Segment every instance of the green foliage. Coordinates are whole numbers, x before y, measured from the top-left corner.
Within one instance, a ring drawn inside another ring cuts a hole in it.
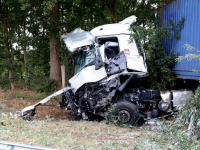
[[[1,2],[1,19],[0,23],[1,27],[0,32],[0,69],[0,76],[3,76],[9,69],[17,75],[14,81],[21,87],[24,87],[20,78],[25,75],[25,77],[35,81],[38,75],[48,77],[50,74],[50,55],[49,51],[50,47],[50,34],[54,36],[54,43],[58,51],[61,64],[67,65],[70,60],[70,54],[60,36],[65,33],[73,30],[79,27],[89,32],[93,28],[100,25],[110,23],[114,21],[120,21],[129,16],[134,15],[138,16],[137,25],[144,23],[148,20],[155,20],[155,12],[158,7],[164,4],[163,0],[153,0],[149,1],[141,0],[142,1],[134,0],[125,1],[121,0],[102,0],[98,1],[94,0],[83,0],[85,1],[77,0],[36,0],[32,1],[28,0],[7,0]],[[72,76],[73,72],[72,66],[66,68],[66,75],[68,80]],[[55,3],[59,3],[58,8],[59,6],[58,13],[53,11]],[[4,19],[5,30],[5,34],[3,34],[3,21]],[[10,48],[8,53],[6,47]],[[165,0],[166,3],[172,0]],[[26,51],[27,53],[26,58],[24,53]]]
[[[0,86],[1,88],[6,90],[10,89],[10,82],[8,78],[6,77],[1,77],[0,80]]]
[[[32,100],[41,100],[45,98],[47,96],[46,93],[42,92],[44,93],[40,93],[28,94],[24,92],[15,92],[12,94],[12,98],[18,98],[19,99],[20,98]]]
[[[171,125],[164,123],[161,127],[158,132],[160,132],[159,138],[157,138],[158,142],[157,143],[161,145],[165,143],[168,148],[169,149],[183,149],[198,150],[200,147],[200,143],[196,136],[189,136],[187,133],[187,129],[183,124]]]
[[[194,60],[192,59],[196,60],[200,60],[200,50],[199,50],[192,46],[187,43],[184,45],[184,49],[185,47],[188,52],[185,56],[179,56],[176,60],[176,61],[180,61],[179,62],[183,60],[183,59],[187,59],[189,61]],[[196,71],[195,69],[194,71]]]
[[[200,86],[196,89],[195,93],[192,98],[187,101],[186,105],[181,108],[177,114],[175,119],[170,125],[166,123],[163,124],[160,129],[161,135],[160,139],[170,140],[171,141],[170,144],[171,149],[199,149],[200,147],[200,142],[199,144],[200,138]]]
[[[180,39],[179,31],[183,26],[185,20],[184,18],[176,25],[175,26],[173,19],[170,19],[167,26],[155,29],[156,23],[155,21],[147,21],[143,27],[141,26],[134,26],[130,29],[136,31],[131,35],[130,40],[130,42],[134,42],[134,38],[138,43],[138,45],[141,52],[143,54],[145,53],[147,61],[149,75],[149,79],[147,81],[149,85],[149,88],[153,88],[161,90],[163,90],[167,88],[171,88],[175,83],[175,78],[172,73],[170,66],[174,64],[175,62],[176,54],[175,54],[172,49],[169,55],[165,54],[165,49],[163,44],[162,42],[162,38],[166,38],[168,40],[172,39],[172,33],[174,33],[176,38]]]
[[[25,82],[24,79],[19,79],[19,80],[15,82],[15,84],[18,88],[23,89],[24,89],[26,85],[25,86]]]
[[[176,125],[177,124],[188,127],[187,128],[187,131],[190,136],[197,136],[198,139],[200,139],[200,86],[198,86],[198,87],[195,92],[195,93],[192,98],[188,100],[185,106],[179,112],[174,124]],[[199,125],[198,123],[199,120]]]
[[[104,118],[105,118],[105,122],[108,124],[112,124],[122,127],[130,127],[129,125],[124,123],[125,119],[126,118],[123,118],[122,114],[121,116],[119,110],[116,109],[116,105],[111,105],[113,106],[110,106],[109,110],[106,112]]]
[[[57,87],[57,82],[55,80],[51,79],[50,79],[47,77],[43,77],[39,78],[32,80],[30,84],[33,89],[34,90],[41,93],[43,92],[48,93],[55,91]]]
[[[109,110],[105,113],[105,122],[109,124],[113,124],[117,125],[121,124],[119,111],[116,109],[115,105],[112,105]]]
[[[194,149],[196,150],[200,148],[200,84],[195,91],[194,95],[187,101],[185,105],[179,107],[179,111],[174,115],[176,116],[174,119],[170,124],[166,123],[163,124],[160,129],[161,135],[158,139],[163,139],[163,141],[166,141],[171,140],[169,149]],[[185,44],[186,49],[190,51],[196,49],[188,44]],[[177,58],[178,61],[181,58]]]

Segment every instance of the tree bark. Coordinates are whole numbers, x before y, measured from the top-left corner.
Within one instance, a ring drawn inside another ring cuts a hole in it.
[[[12,63],[11,58],[10,52],[8,39],[5,39],[5,35],[6,37],[5,32],[5,24],[3,16],[3,14],[1,14],[2,20],[1,19],[2,23],[3,33],[4,39],[4,43],[6,48],[8,63],[11,64]],[[9,70],[9,77],[11,89],[15,89],[15,85],[13,81],[12,80],[12,70],[10,66],[8,70]]]
[[[25,16],[24,21],[24,28],[23,33],[24,39],[23,43],[24,41],[23,46],[24,60],[25,74],[25,88],[27,91],[28,87],[28,71],[26,58],[27,56],[26,46],[27,42],[26,37],[26,20],[27,16]]]
[[[56,2],[53,7],[52,10],[52,14],[50,19],[51,23],[51,27],[52,27],[50,35],[50,79],[53,79],[57,81],[59,89],[62,86],[61,81],[61,77],[60,60],[59,53],[57,48],[56,47],[56,35],[58,31],[58,24],[55,23],[59,20],[59,6],[58,2]]]
[[[7,41],[8,51],[9,58],[10,62],[11,65],[12,63],[12,68],[9,68],[9,77],[11,85],[11,89],[14,90],[15,89],[15,85],[13,81],[12,80],[12,76],[15,74],[14,69],[15,69],[14,66],[14,54],[13,53],[11,40],[9,41]],[[8,26],[8,29],[10,38],[11,36],[11,26],[10,28],[11,24],[10,19],[8,19],[9,28]]]
[[[110,7],[109,9],[109,7],[105,0],[102,0],[103,4],[104,2],[104,6],[105,6],[107,11],[115,23],[118,23],[117,12],[116,4],[116,0],[113,2],[113,6],[111,6],[115,8],[111,8],[115,10],[114,11],[112,14],[111,9]]]
[[[10,43],[10,47],[12,60],[11,58],[12,62],[12,64],[13,68],[11,72],[11,77],[8,77],[11,79],[13,75],[14,77],[15,75],[15,67],[14,56],[14,52],[13,51],[11,41]],[[11,89],[15,89],[15,85],[12,81],[11,84]],[[10,76],[10,74],[8,75]]]
[[[13,81],[12,83],[12,71],[13,70],[9,69],[9,76],[11,87],[12,91],[13,90],[15,89],[15,85]]]

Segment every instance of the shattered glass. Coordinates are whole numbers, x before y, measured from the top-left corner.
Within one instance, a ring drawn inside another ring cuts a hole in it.
[[[75,62],[75,74],[76,74],[82,70],[85,66],[92,62],[95,58],[95,54],[94,50],[92,51],[87,51],[89,52],[85,51],[80,51],[76,57]]]

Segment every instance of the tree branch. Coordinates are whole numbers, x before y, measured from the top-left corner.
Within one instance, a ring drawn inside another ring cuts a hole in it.
[[[114,21],[116,24],[118,22],[111,12],[107,4],[104,0],[101,1],[103,2],[105,6],[107,11],[111,17]]]

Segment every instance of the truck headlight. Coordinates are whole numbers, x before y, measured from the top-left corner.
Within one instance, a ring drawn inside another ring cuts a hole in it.
[[[159,109],[165,112],[167,112],[169,110],[170,106],[170,104],[161,100],[158,105]]]

